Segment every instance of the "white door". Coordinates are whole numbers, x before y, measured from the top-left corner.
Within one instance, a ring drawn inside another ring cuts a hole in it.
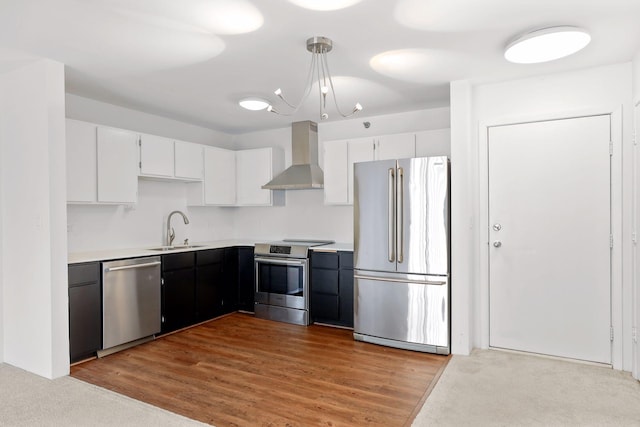
[[[273,176],[272,169],[272,148],[261,148],[236,151],[236,183],[237,187],[236,202],[239,205],[264,205],[272,205],[271,190],[262,189],[262,185],[264,185],[271,180]]]
[[[140,175],[156,176],[161,177],[174,177],[174,141],[171,139],[153,135],[142,134],[140,138]]]
[[[124,130],[101,127],[97,128],[97,194],[98,202],[128,204],[137,202],[137,188],[138,174],[137,161],[138,135]]]
[[[97,155],[96,150],[97,127],[95,124],[66,119],[66,150],[67,172],[67,202],[97,202]]]
[[[489,248],[490,346],[610,364],[611,360],[610,327],[611,323],[610,200],[610,115],[596,116],[493,127],[489,128]]]

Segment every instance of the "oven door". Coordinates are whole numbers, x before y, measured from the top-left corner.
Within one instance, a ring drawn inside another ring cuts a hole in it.
[[[261,257],[255,256],[255,283],[256,287],[255,298],[256,303],[306,310],[308,309],[308,259],[300,259]]]

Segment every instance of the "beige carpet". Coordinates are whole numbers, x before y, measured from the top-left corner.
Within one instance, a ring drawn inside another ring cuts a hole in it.
[[[206,425],[178,415],[69,377],[64,377],[51,381],[6,364],[0,364],[0,426],[148,426],[185,427]]]
[[[475,350],[471,356],[454,356],[413,423],[413,427],[432,426],[640,426],[640,384],[627,373],[602,367],[540,357],[489,350]]]

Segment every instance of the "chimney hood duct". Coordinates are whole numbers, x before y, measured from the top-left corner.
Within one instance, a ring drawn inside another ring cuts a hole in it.
[[[263,189],[280,190],[321,189],[324,187],[324,174],[318,164],[318,144],[317,123],[310,121],[292,122],[292,165],[265,185],[262,186]]]

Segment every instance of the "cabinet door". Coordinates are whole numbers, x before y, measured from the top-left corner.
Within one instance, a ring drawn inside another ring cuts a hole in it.
[[[156,176],[163,177],[174,177],[174,141],[170,139],[153,135],[142,134],[140,138],[140,175]]]
[[[207,205],[234,205],[236,202],[236,155],[234,151],[211,147],[205,147],[204,152],[204,165],[205,170],[204,183],[204,203]]]
[[[450,129],[446,128],[447,129],[439,129],[420,132],[416,133],[416,157],[445,156],[450,157],[451,152],[450,143]]]
[[[329,141],[324,143],[324,163],[323,167],[324,175],[324,203],[328,205],[339,204],[348,204],[348,152],[347,141]]]
[[[374,160],[374,138],[362,138],[348,141],[348,165],[348,203],[353,204],[353,185],[354,179],[353,181],[354,164],[359,162],[372,161]]]
[[[270,190],[260,188],[272,179],[272,149],[269,148],[236,151],[237,205],[272,205],[272,194]]]
[[[222,288],[224,284],[222,278],[222,273],[223,263],[216,263],[208,265],[199,266],[196,271],[196,317],[197,321],[201,321],[210,319],[222,313]]]
[[[238,309],[250,312],[254,312],[254,299],[255,287],[254,282],[255,278],[254,265],[254,249],[251,247],[241,247],[237,249],[238,253],[238,267],[237,271],[238,293]]]
[[[379,137],[377,146],[376,155],[376,160],[384,160],[410,158],[414,158],[416,153],[415,144],[415,134],[404,134],[388,135]]]
[[[94,355],[96,351],[102,348],[102,299],[100,281],[100,265],[97,263],[76,264],[68,266],[69,287],[68,291],[69,303],[69,345],[70,359],[72,363]]]
[[[170,332],[193,324],[195,320],[195,269],[192,268],[177,270],[163,272],[162,303],[162,333]]]
[[[179,141],[175,141],[175,177],[180,178],[200,180],[203,178],[203,145]]]
[[[66,126],[67,196],[67,202],[97,202],[97,174],[96,149],[97,127],[95,124],[66,119]]]
[[[137,148],[138,134],[118,129],[98,127],[97,134],[97,184],[98,190],[97,194],[98,202],[113,203],[135,203],[137,198],[137,178],[138,174],[137,165]]]

